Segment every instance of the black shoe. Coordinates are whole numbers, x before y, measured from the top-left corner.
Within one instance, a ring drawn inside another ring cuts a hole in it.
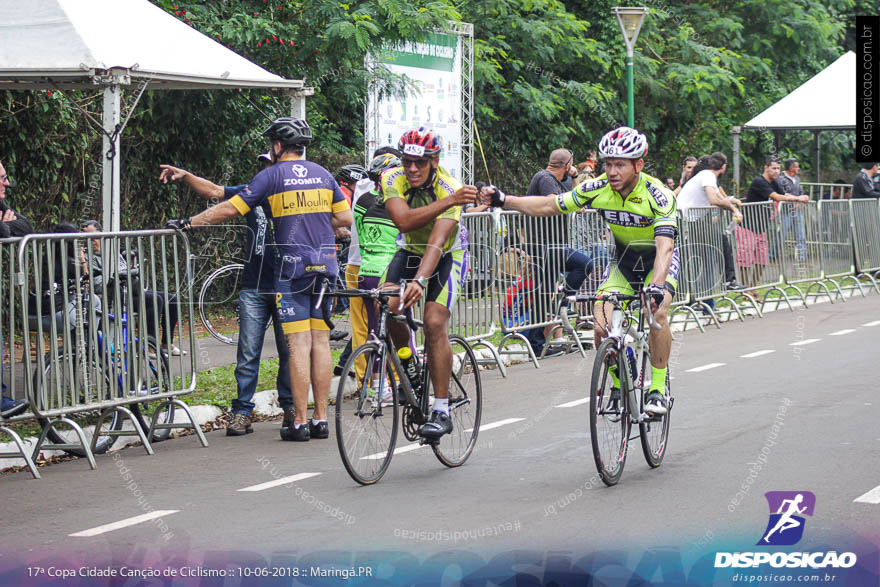
[[[645,404],[644,408],[645,412],[657,416],[661,416],[667,414],[668,410],[666,396],[657,391],[651,391],[646,398]]]
[[[565,347],[557,345],[553,345],[548,347],[545,354],[544,353],[544,358],[558,357],[564,355],[568,353],[568,349]]]
[[[453,429],[451,418],[448,414],[438,411],[433,411],[427,423],[419,429],[418,434],[423,438],[430,440],[437,440],[446,434],[450,433]]]
[[[330,334],[330,341],[340,341],[345,339],[349,336],[348,332],[336,330],[332,330]]]
[[[233,419],[228,426],[226,430],[226,436],[240,436],[252,433],[253,431],[251,424],[252,420],[250,414],[238,413],[233,415]]]
[[[289,441],[302,442],[310,440],[310,434],[309,425],[303,424],[297,428],[292,425],[290,427],[281,429],[281,436],[282,440]]]
[[[333,375],[336,376],[340,376],[342,375],[343,367],[340,365],[336,365],[333,370]]]
[[[29,402],[25,400],[16,400],[3,396],[2,399],[2,411],[0,411],[0,415],[4,418],[9,418],[20,414],[27,410]]]
[[[289,429],[294,426],[295,418],[295,412],[293,408],[283,408],[283,419],[280,433],[282,439],[287,440],[286,436],[289,435]]]
[[[329,436],[329,427],[327,422],[325,421],[314,423],[314,420],[310,420],[308,425],[309,429],[309,433],[311,438],[322,439],[327,439]]]
[[[747,287],[739,283],[735,280],[732,280],[725,283],[724,286],[725,289],[731,291],[741,291],[747,289]]]

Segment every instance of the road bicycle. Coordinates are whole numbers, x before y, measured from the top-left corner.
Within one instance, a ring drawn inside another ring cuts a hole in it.
[[[375,484],[386,472],[396,448],[399,421],[405,438],[411,442],[420,441],[413,448],[428,444],[441,463],[448,467],[458,467],[465,463],[474,449],[480,427],[482,404],[482,389],[478,364],[471,346],[461,336],[449,335],[454,355],[449,388],[449,410],[454,430],[437,441],[422,440],[418,435],[419,428],[428,421],[431,414],[431,380],[427,362],[416,352],[407,361],[410,372],[404,367],[388,330],[388,319],[406,322],[414,333],[423,323],[413,318],[409,310],[403,315],[396,315],[390,310],[389,299],[395,297],[402,298],[404,287],[402,282],[399,289],[352,289],[329,291],[328,295],[363,298],[365,303],[376,303],[378,307],[378,326],[366,343],[355,349],[343,368],[336,396],[335,411],[336,437],[341,458],[347,471],[354,480],[363,485]],[[327,286],[326,282],[319,297],[319,305]],[[409,451],[409,447],[396,450]]]
[[[644,412],[644,402],[650,388],[650,350],[647,326],[656,329],[660,328],[649,308],[645,294],[640,292],[635,295],[613,293],[601,295],[574,295],[565,297],[570,302],[587,302],[591,304],[600,301],[612,306],[610,325],[607,335],[598,346],[593,366],[590,393],[590,432],[593,455],[598,472],[604,483],[609,486],[617,484],[623,471],[629,442],[632,424],[637,424],[643,453],[650,468],[660,467],[667,449],[670,417],[674,401],[671,390],[668,369],[666,385],[667,413],[659,416]],[[616,367],[620,388],[616,390],[610,371]],[[563,319],[567,318],[565,305],[561,311]]]
[[[244,264],[230,264],[218,268],[208,275],[201,288],[198,300],[198,307],[201,320],[207,332],[215,338],[223,343],[236,346],[238,342],[240,307],[238,295],[244,271]],[[272,322],[268,320],[266,326],[267,331]]]
[[[151,422],[145,416],[150,396],[166,392],[171,389],[168,359],[153,336],[141,336],[130,327],[137,324],[137,315],[129,316],[126,309],[129,279],[137,277],[138,269],[116,273],[120,283],[121,314],[104,310],[101,302],[93,303],[84,275],[79,282],[82,304],[76,304],[82,312],[81,329],[76,320],[71,320],[72,334],[69,339],[75,348],[62,347],[46,353],[42,366],[34,374],[34,387],[39,397],[45,398],[49,394],[78,394],[80,404],[89,396],[106,401],[114,401],[127,396],[132,399],[131,411],[144,431],[149,432]],[[91,451],[95,454],[102,454],[113,446],[124,423],[123,415],[115,410],[108,415],[105,426],[103,413],[94,426],[102,432],[93,436]],[[168,405],[154,418],[158,423],[168,424],[174,421],[174,405]],[[168,438],[171,429],[157,428],[149,438],[150,442],[159,442]],[[50,441],[57,444],[67,444],[67,440],[52,426],[46,433]],[[78,448],[64,448],[67,453],[77,456],[86,456],[85,450]],[[119,327],[118,338],[105,332],[105,328],[111,330]],[[44,429],[48,419],[39,419]],[[76,293],[75,289],[67,298],[72,299]],[[118,348],[113,340],[122,341]],[[63,318],[58,328],[63,328]]]

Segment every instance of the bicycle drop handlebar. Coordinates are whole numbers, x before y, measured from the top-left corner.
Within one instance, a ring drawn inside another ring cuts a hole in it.
[[[360,289],[330,290],[330,282],[328,279],[324,279],[319,295],[318,301],[315,307],[322,307],[325,322],[332,324],[329,320],[328,312],[326,306],[322,306],[324,294],[339,297],[356,297],[378,299],[388,303],[389,299],[395,297],[402,299],[405,288],[405,281],[401,280],[397,289],[381,289],[377,288],[368,290]],[[422,324],[415,320],[412,315],[412,309],[410,308],[403,313],[406,322],[412,331],[416,331]]]
[[[619,307],[622,302],[631,301],[639,301],[644,308],[649,308],[646,313],[648,322],[651,328],[655,330],[661,330],[662,326],[658,323],[650,309],[650,302],[646,297],[644,293],[640,291],[638,294],[632,294],[610,293],[603,296],[598,296],[594,294],[580,294],[565,296],[571,302],[585,302],[592,303],[597,301],[610,303]]]

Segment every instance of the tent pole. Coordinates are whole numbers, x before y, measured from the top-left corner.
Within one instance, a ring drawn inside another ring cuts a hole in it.
[[[731,133],[733,136],[733,156],[734,178],[734,191],[735,197],[739,198],[740,194],[740,144],[742,128],[741,126],[733,126]]]
[[[821,160],[820,153],[820,135],[821,131],[817,130],[814,133],[815,159],[815,183],[821,183],[820,172],[820,164]],[[821,188],[820,190],[820,199],[821,197]]]
[[[103,225],[107,231],[120,231],[120,174],[119,135],[115,132],[121,118],[120,107],[120,86],[115,84],[104,87],[103,114],[103,124],[104,130],[103,147]]]
[[[300,89],[294,90],[289,93],[290,99],[290,116],[305,120],[306,120],[306,97],[314,95],[314,87],[305,87]]]

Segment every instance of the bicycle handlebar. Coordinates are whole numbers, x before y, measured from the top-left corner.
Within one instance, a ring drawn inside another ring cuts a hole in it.
[[[637,294],[629,294],[611,293],[600,297],[594,294],[580,294],[565,296],[571,302],[594,302],[599,301],[604,302],[608,302],[616,306],[620,306],[620,303],[626,301],[640,301],[643,307],[648,308],[647,319],[650,327],[655,330],[661,330],[662,326],[657,321],[654,316],[654,313],[650,311],[650,301],[646,299],[645,293],[641,291]]]
[[[368,290],[352,288],[353,289],[333,290],[329,290],[329,280],[325,279],[323,283],[319,297],[317,308],[321,303],[325,294],[337,297],[355,297],[379,299],[387,303],[390,298],[397,297],[402,300],[403,294],[405,290],[405,281],[401,280],[397,289],[384,289],[377,288]],[[416,331],[420,327],[413,318],[411,307],[402,314],[403,315],[409,327],[412,331]]]

